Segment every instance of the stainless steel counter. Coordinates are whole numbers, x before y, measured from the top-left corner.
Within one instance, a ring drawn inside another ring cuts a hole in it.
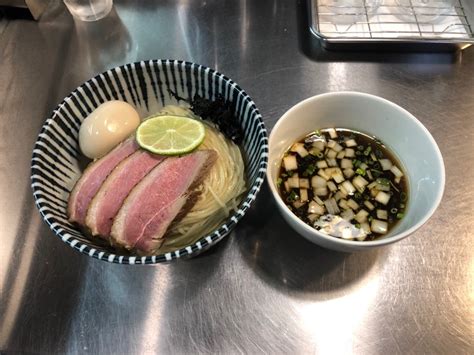
[[[59,1],[39,22],[3,17],[0,21],[0,351],[27,353],[98,353],[102,354],[155,353],[357,353],[364,354],[389,353],[474,353],[474,212],[474,47],[457,54],[335,53],[324,52],[309,35],[304,1],[230,1],[208,0],[115,1],[115,11],[107,18],[96,23],[75,23]],[[428,128],[439,144],[446,163],[447,183],[444,199],[432,219],[411,237],[389,247],[361,254],[343,254],[321,249],[295,234],[280,216],[267,188],[262,190],[253,208],[231,235],[213,249],[194,259],[149,267],[112,265],[77,253],[54,236],[40,218],[33,202],[29,179],[29,166],[32,147],[43,121],[60,100],[83,81],[104,70],[127,62],[155,58],[172,58],[188,60],[213,67],[237,81],[253,97],[270,130],[281,115],[296,102],[313,95],[335,90],[357,90],[386,97],[410,111]]]

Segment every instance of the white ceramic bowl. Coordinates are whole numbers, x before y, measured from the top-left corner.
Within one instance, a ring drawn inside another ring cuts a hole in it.
[[[311,97],[299,103],[287,111],[279,120],[271,132],[269,143],[269,166],[267,172],[267,180],[273,195],[284,218],[297,232],[312,242],[326,248],[349,252],[363,250],[388,244],[401,240],[420,228],[432,215],[441,201],[445,183],[445,170],[442,156],[436,142],[426,128],[410,113],[394,103],[376,96],[355,92],[336,92]],[[288,209],[277,191],[276,182],[282,156],[289,146],[314,130],[331,127],[352,129],[372,135],[380,139],[399,159],[408,175],[409,189],[409,196],[405,215],[398,225],[386,235],[373,241],[350,241],[326,235],[307,225]]]

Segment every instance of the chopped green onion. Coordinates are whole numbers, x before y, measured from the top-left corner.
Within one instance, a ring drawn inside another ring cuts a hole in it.
[[[373,217],[371,216],[368,217],[368,222],[371,222],[373,219]]]
[[[398,212],[398,209],[397,208],[393,208],[389,211],[393,214],[394,214]]]
[[[407,199],[407,194],[405,192],[401,192],[400,197],[401,201],[405,202]]]
[[[404,213],[400,212],[401,213],[397,213],[396,217],[398,218],[396,219],[402,219],[404,217]]]
[[[321,134],[320,130],[315,130],[314,133],[315,135],[320,136],[321,136]]]
[[[288,203],[289,202],[293,202],[297,200],[299,197],[295,191],[293,189],[287,198]]]
[[[370,145],[365,149],[363,154],[366,156],[368,156],[370,154],[371,150],[372,149]]]
[[[357,192],[354,194],[354,197],[357,199],[361,199],[362,196],[361,193]]]
[[[405,204],[402,203],[399,205],[400,209],[404,209],[405,208]]]
[[[357,168],[358,167],[359,167],[362,162],[360,160],[356,159],[354,160],[353,161],[353,166]]]
[[[283,181],[282,178],[278,178],[277,181],[277,186],[280,187]]]
[[[303,175],[308,176],[312,176],[314,173],[316,169],[316,168],[313,164],[309,164],[306,169],[304,173],[303,174]]]
[[[379,159],[383,157],[383,154],[381,150],[380,149],[376,149],[375,152],[376,157],[379,158]]]
[[[364,150],[364,146],[360,145],[358,145],[357,148],[357,150],[362,151]]]
[[[363,176],[365,176],[365,170],[361,169],[362,168],[357,168],[356,173],[357,174]]]
[[[290,178],[294,173],[294,171],[291,171],[291,170],[287,172],[287,174]]]
[[[360,227],[361,227],[359,223],[356,223],[355,226],[356,228],[360,229]]]
[[[324,156],[325,155],[321,152],[320,151],[317,155],[318,158],[323,158]]]
[[[389,186],[390,184],[390,180],[389,180],[385,178],[378,178],[377,180],[377,184],[378,183],[385,186]]]

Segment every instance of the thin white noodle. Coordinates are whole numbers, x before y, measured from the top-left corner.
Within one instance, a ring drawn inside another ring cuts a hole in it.
[[[181,221],[171,226],[166,235],[164,243],[156,252],[161,253],[172,251],[193,243],[219,226],[239,204],[246,189],[244,164],[239,147],[208,123],[203,121],[206,125],[206,136],[204,141],[198,149],[212,149],[217,152],[218,158],[200,188],[201,193],[196,203]],[[181,115],[195,118],[191,111],[183,107],[167,106],[161,112]]]

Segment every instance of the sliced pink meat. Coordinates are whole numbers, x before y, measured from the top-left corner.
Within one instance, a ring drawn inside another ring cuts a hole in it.
[[[216,152],[212,150],[201,150],[181,157],[168,158],[152,170],[129,194],[115,218],[113,224],[111,234],[114,243],[130,249],[134,249],[145,254],[152,252],[163,243],[163,238],[169,226],[177,216],[185,213],[184,209],[190,209],[195,200],[194,189],[200,185],[217,158]]]
[[[106,155],[89,165],[85,170],[71,192],[68,203],[68,209],[67,211],[70,222],[75,222],[81,225],[85,225],[86,214],[90,203],[106,178],[110,173],[121,161],[135,152],[139,148],[134,138],[130,138],[119,145]]]
[[[86,224],[94,236],[101,236],[107,239],[110,234],[113,220],[123,203],[123,202],[133,188],[155,167],[165,159],[165,157],[153,154],[143,151],[137,151],[119,163],[107,177],[91,202],[87,211]]]

